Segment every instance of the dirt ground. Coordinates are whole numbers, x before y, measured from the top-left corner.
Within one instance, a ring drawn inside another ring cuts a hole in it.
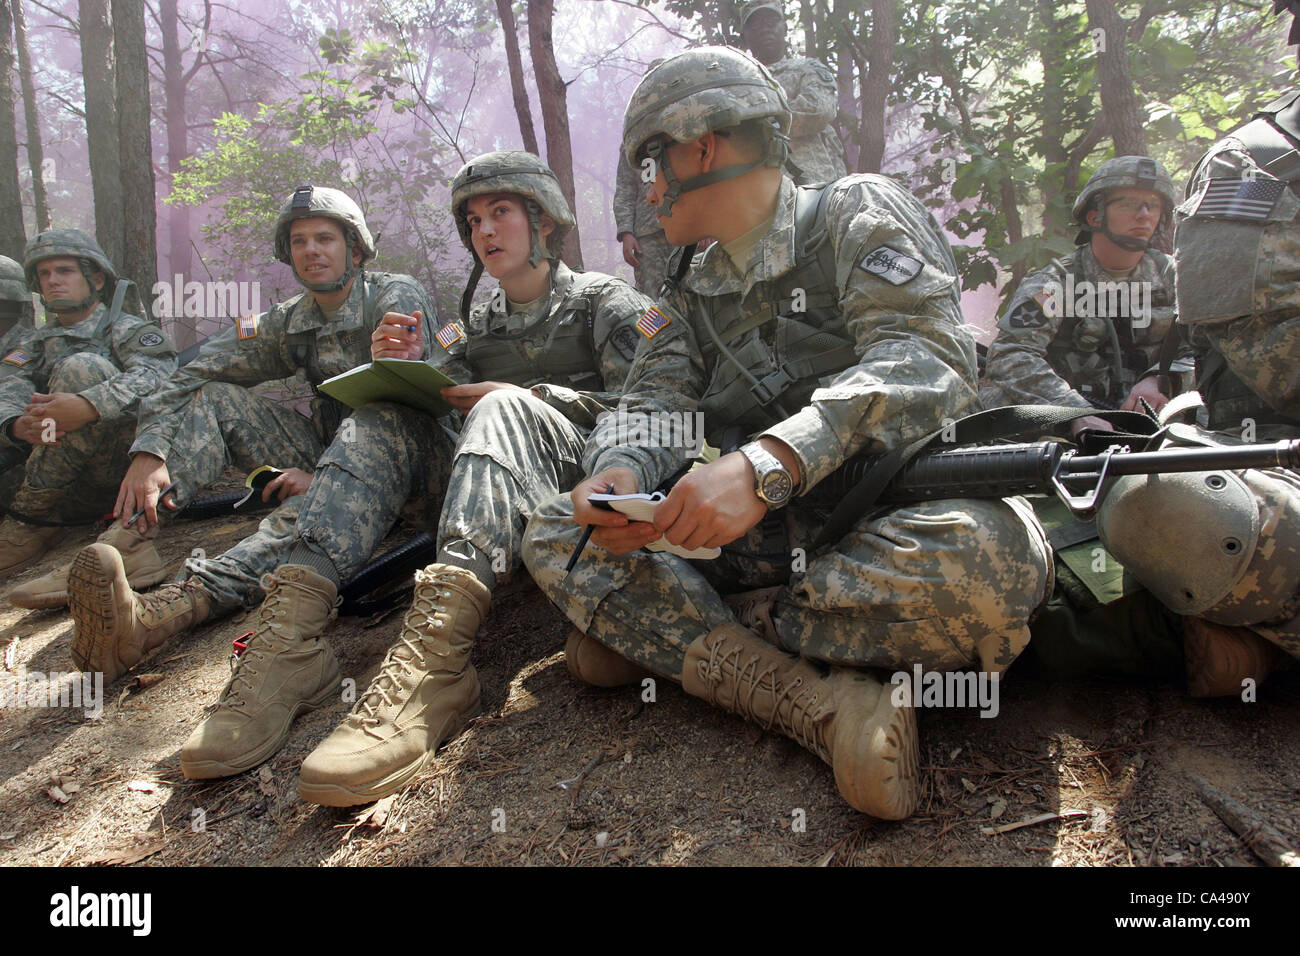
[[[225,684],[232,639],[251,627],[252,614],[219,621],[175,640],[104,692],[102,713],[8,704],[0,712],[0,865],[368,865],[465,863],[483,865],[1087,865],[1258,866],[1261,859],[1198,796],[1197,777],[1234,797],[1272,825],[1293,851],[1300,842],[1300,674],[1294,668],[1259,687],[1258,702],[1191,700],[1179,684],[1006,680],[996,719],[982,719],[975,709],[921,712],[924,794],[920,811],[902,824],[877,823],[852,811],[839,798],[830,769],[799,746],[690,698],[664,680],[647,703],[640,688],[600,691],[572,680],[563,663],[564,620],[530,583],[522,580],[501,591],[473,658],[483,685],[484,714],[448,745],[419,783],[373,807],[339,811],[306,804],[297,797],[297,767],[348,710],[343,700],[299,718],[287,746],[260,770],[214,783],[190,783],[180,774],[179,748]],[[65,612],[24,612],[4,604],[0,632],[10,674],[69,672],[72,622]],[[345,674],[364,689],[401,627],[401,610],[375,620],[339,619],[328,632]],[[175,567],[195,546],[218,552],[254,529],[256,517],[173,523],[160,548]],[[13,582],[43,573],[93,539],[93,530],[80,530]],[[1041,821],[995,834],[986,831],[1037,818]]]

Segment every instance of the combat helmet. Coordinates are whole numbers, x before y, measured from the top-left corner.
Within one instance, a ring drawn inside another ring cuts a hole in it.
[[[532,239],[528,264],[535,267],[542,258],[556,258],[565,236],[577,221],[563,194],[554,172],[536,155],[523,151],[493,151],[473,158],[460,169],[452,180],[451,209],[461,240],[473,257],[475,264],[461,302],[461,318],[467,318],[470,300],[485,267],[473,247],[467,215],[467,201],[474,196],[501,193],[517,194],[524,198]],[[546,242],[541,235],[541,216],[545,212],[556,224]],[[547,246],[557,251],[548,253]]]
[[[1121,248],[1131,251],[1142,251],[1150,244],[1147,240],[1114,234],[1107,226],[1105,208],[1099,204],[1106,190],[1123,187],[1133,187],[1157,192],[1164,200],[1164,208],[1155,230],[1157,234],[1171,214],[1176,202],[1172,179],[1162,165],[1155,160],[1147,157],[1129,155],[1113,158],[1102,163],[1090,178],[1078,195],[1072,207],[1072,219],[1082,227],[1075,244],[1085,244],[1094,228],[1087,223],[1086,215],[1091,208],[1099,208],[1101,216],[1100,232]]]
[[[17,318],[30,315],[32,311],[32,303],[23,268],[19,263],[8,257],[0,256],[0,332],[4,331]]]
[[[274,226],[274,254],[276,259],[290,266],[300,284],[312,291],[325,293],[337,291],[345,287],[376,253],[374,241],[359,207],[351,198],[338,189],[308,185],[298,187],[283,206]],[[326,283],[308,281],[298,274],[290,253],[289,232],[293,219],[321,217],[335,220],[342,225],[348,250],[346,271],[336,280]],[[351,248],[358,244],[362,250],[361,266],[351,265]]]
[[[737,14],[737,28],[742,31],[750,19],[761,10],[766,9],[771,10],[784,19],[784,11],[783,4],[774,0],[753,0],[743,4]]]
[[[27,286],[30,290],[41,294],[41,300],[46,309],[55,313],[71,313],[87,308],[112,293],[118,280],[116,271],[106,254],[92,237],[77,229],[50,229],[38,234],[29,241],[24,251],[23,269]],[[90,288],[88,297],[79,301],[62,299],[46,300],[40,288],[35,268],[41,261],[61,257],[76,258]],[[103,290],[95,290],[93,279],[94,271],[100,271],[106,276]]]
[[[636,170],[645,155],[653,159],[668,185],[656,213],[667,218],[678,195],[744,174],[761,166],[781,168],[787,160],[792,117],[783,89],[765,66],[744,52],[726,47],[700,47],[671,56],[646,74],[634,90],[625,112],[622,145],[625,161]],[[766,120],[764,156],[755,162],[712,170],[682,182],[677,179],[663,154],[669,142],[688,142],[715,130],[733,127],[752,120]]]

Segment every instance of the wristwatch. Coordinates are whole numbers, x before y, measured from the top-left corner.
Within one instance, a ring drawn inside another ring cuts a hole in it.
[[[771,511],[787,504],[792,494],[794,486],[791,474],[777,458],[768,452],[757,442],[751,442],[738,449],[744,455],[755,469],[755,494]]]

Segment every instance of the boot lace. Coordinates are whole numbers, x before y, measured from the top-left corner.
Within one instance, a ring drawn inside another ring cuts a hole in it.
[[[256,625],[243,653],[231,658],[231,675],[221,695],[220,702],[238,709],[244,702],[239,690],[241,685],[255,694],[257,689],[256,678],[261,674],[257,665],[268,659],[266,652],[287,641],[280,631],[288,619],[292,601],[292,590],[283,586],[279,578],[265,574],[259,581],[266,595],[259,610]]]
[[[448,613],[446,607],[437,603],[440,593],[437,582],[421,582],[417,585],[411,609],[407,613],[397,642],[388,652],[377,674],[347,717],[372,736],[381,737],[372,729],[382,722],[377,712],[381,706],[391,706],[400,703],[401,677],[416,673],[417,669],[426,667],[426,657],[421,643],[422,637],[445,623],[445,618],[440,622],[435,615]]]
[[[187,605],[187,609],[192,610],[193,602],[191,595],[182,585],[168,584],[156,591],[140,597],[140,620],[147,626],[154,626],[172,616],[172,609],[183,602]]]
[[[824,721],[831,711],[827,703],[821,701],[815,688],[805,683],[802,675],[783,682],[777,675],[779,664],[774,662],[763,663],[758,655],[752,654],[745,660],[743,644],[730,645],[721,639],[711,646],[709,660],[704,664],[709,681],[713,688],[712,703],[718,703],[716,688],[722,682],[724,669],[729,667],[735,674],[736,698],[729,704],[737,713],[761,725],[766,730],[776,728],[807,749],[820,753],[829,751],[821,733]],[[760,717],[761,711],[755,707],[757,695],[761,692],[770,695],[771,703],[766,720]]]

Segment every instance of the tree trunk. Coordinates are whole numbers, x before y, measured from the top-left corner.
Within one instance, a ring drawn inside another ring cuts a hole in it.
[[[112,263],[120,269],[123,265],[124,210],[121,192],[121,165],[115,97],[116,85],[112,26],[108,0],[78,0],[88,149],[94,202],[96,238]]]
[[[839,93],[840,111],[844,117],[850,118],[859,114],[858,102],[854,94],[860,90],[855,78],[865,79],[866,67],[856,38],[860,26],[855,0],[834,0],[834,40],[837,51],[837,86]],[[861,127],[843,139],[848,169],[856,172],[861,149]]]
[[[116,55],[121,182],[123,206],[123,274],[137,282],[143,301],[151,303],[151,292],[157,280],[156,197],[150,129],[150,99],[148,63],[145,42],[144,0],[112,0],[115,51]]]
[[[50,213],[44,178],[44,158],[27,35],[26,17],[21,0],[13,0],[12,8],[26,125],[28,163],[32,173],[36,228],[38,232],[50,229]]]
[[[170,185],[180,170],[182,160],[189,155],[186,119],[186,84],[179,41],[178,0],[159,0],[159,15],[162,37],[165,110],[167,141],[167,171]],[[168,238],[167,275],[187,274],[191,265],[190,240],[191,221],[189,207],[183,203],[167,207]],[[172,333],[179,343],[189,333],[178,328]],[[193,342],[186,342],[180,347],[186,347]]]
[[[571,144],[567,106],[567,88],[559,73],[554,54],[552,34],[554,0],[528,0],[528,25],[530,52],[534,67],[545,131],[548,164],[558,178],[563,194],[576,215],[576,206]],[[576,225],[567,236],[562,253],[565,262],[575,268],[581,267],[582,258],[579,230]]]
[[[1144,117],[1133,87],[1125,44],[1128,23],[1120,17],[1112,0],[1086,0],[1088,20],[1094,32],[1095,42],[1099,44],[1097,68],[1102,106],[1114,144],[1116,155],[1147,155],[1147,150],[1144,129]]]
[[[496,0],[496,6],[504,34],[508,66],[514,105],[525,149],[530,152],[540,155],[537,138],[534,128],[528,96],[524,81],[521,53],[518,41],[517,28],[512,6],[512,0]]]
[[[14,92],[12,83],[13,61],[12,39],[13,33],[13,21],[7,0],[0,0],[0,209],[7,210],[7,214],[0,218],[0,253],[20,261],[26,240],[22,212],[21,192],[19,184]]]
[[[857,171],[861,173],[880,173],[883,159],[886,133],[885,118],[897,31],[896,0],[871,0],[872,25],[868,56],[868,71],[862,83],[861,121],[860,141],[862,145],[857,164]]]
[[[1042,135],[1038,146],[1050,173],[1039,185],[1045,197],[1066,195],[1061,191],[1063,170],[1068,157],[1065,145],[1065,92],[1061,84],[1065,59],[1065,44],[1075,40],[1066,36],[1056,20],[1054,11],[1058,0],[1037,0],[1039,52],[1043,75],[1042,86]],[[1044,201],[1041,227],[1046,235],[1056,235],[1069,228],[1061,204]]]

